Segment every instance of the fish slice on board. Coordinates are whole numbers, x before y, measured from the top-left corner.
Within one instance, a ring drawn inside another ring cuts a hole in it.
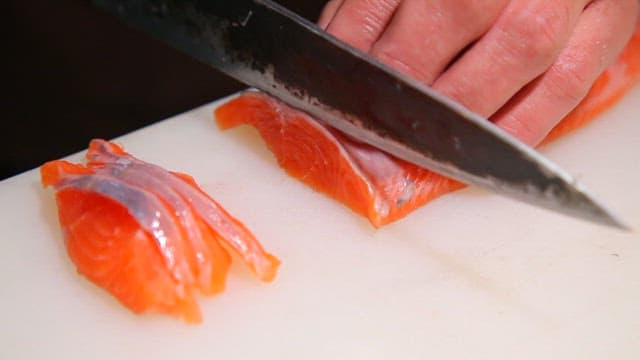
[[[260,280],[269,282],[275,277],[279,260],[264,250],[253,234],[242,224],[199,188],[194,179],[185,174],[171,172],[133,157],[115,144],[102,140],[92,140],[87,153],[87,166],[58,160],[46,163],[40,168],[42,185],[55,187],[59,218],[68,253],[80,273],[110,293],[135,313],[152,312],[168,314],[192,323],[201,322],[201,315],[194,296],[196,291],[208,295],[223,292],[231,258],[227,250],[235,252]]]

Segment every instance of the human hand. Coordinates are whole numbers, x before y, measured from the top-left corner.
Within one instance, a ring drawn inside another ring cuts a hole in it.
[[[580,102],[598,76],[615,58],[622,49],[635,29],[640,7],[639,0],[361,0],[332,0],[327,3],[319,20],[319,25],[338,38],[461,103],[471,110],[487,118],[530,145],[537,145],[553,127]]]

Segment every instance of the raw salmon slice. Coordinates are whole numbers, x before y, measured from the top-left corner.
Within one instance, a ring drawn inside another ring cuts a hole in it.
[[[315,189],[343,203],[359,214],[366,216],[374,227],[382,226],[403,217],[420,206],[442,195],[463,187],[461,183],[394,157],[366,144],[359,143],[321,124],[303,112],[290,108],[285,104],[256,91],[248,91],[218,107],[214,115],[220,129],[226,129],[242,124],[249,124],[256,128],[279,163],[289,174]],[[545,141],[557,138],[586,123],[618,101],[640,78],[640,25],[623,53],[598,79],[586,98],[552,130]]]
[[[227,249],[235,251],[261,281],[270,281],[274,278],[279,262],[274,256],[266,252],[250,231],[201,190],[189,175],[166,171],[160,167],[135,158],[116,145],[103,140],[92,140],[87,155],[88,162],[86,166],[59,160],[48,162],[41,167],[42,185],[55,187],[60,223],[64,233],[67,250],[80,273],[108,291],[123,304],[136,313],[155,312],[169,314],[189,322],[201,322],[201,314],[194,297],[196,291],[209,295],[223,291],[231,259]]]
[[[368,217],[372,224],[377,227],[402,217],[417,207],[442,194],[463,187],[461,183],[395,158],[366,144],[353,141],[330,129],[325,127],[304,113],[290,108],[284,104],[260,93],[254,92],[247,92],[218,108],[215,113],[219,127],[224,129],[245,123],[255,126],[271,151],[274,153],[279,163],[289,174],[314,188],[344,203],[358,213]]]

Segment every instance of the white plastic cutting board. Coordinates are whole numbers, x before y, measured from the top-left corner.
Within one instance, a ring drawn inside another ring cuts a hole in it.
[[[640,359],[640,237],[589,224],[526,206],[471,188],[444,197],[414,212],[403,220],[378,230],[346,208],[284,174],[253,129],[247,127],[221,132],[212,121],[213,103],[117,139],[128,151],[145,160],[194,175],[203,188],[254,231],[268,249],[284,262],[274,284],[260,284],[238,261],[234,264],[225,294],[200,300],[205,323],[194,327],[164,316],[134,316],[106,293],[77,274],[64,249],[52,192],[40,188],[36,170],[0,182],[0,320],[0,359],[257,359]],[[543,153],[576,175],[635,228],[640,230],[640,87],[636,87],[619,105],[602,116],[600,120],[543,149]]]

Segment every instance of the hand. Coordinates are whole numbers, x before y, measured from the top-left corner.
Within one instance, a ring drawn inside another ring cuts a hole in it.
[[[375,57],[390,66],[413,77],[461,103],[471,110],[490,119],[504,129],[530,145],[537,145],[557,122],[573,109],[586,94],[597,77],[615,58],[622,49],[635,29],[640,7],[639,0],[368,0],[330,0],[324,9],[318,24],[338,38]]]

